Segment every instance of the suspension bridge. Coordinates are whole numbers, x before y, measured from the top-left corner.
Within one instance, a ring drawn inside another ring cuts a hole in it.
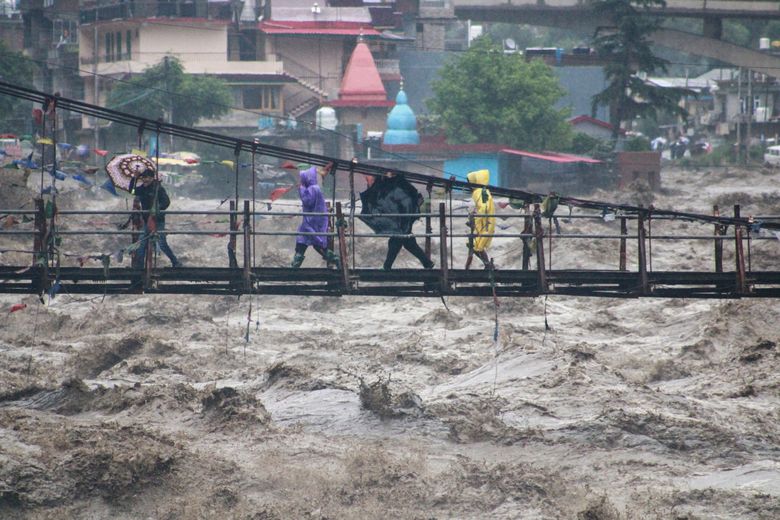
[[[692,213],[558,196],[556,202],[573,210],[569,216],[551,214],[542,207],[548,195],[490,185],[492,194],[520,204],[523,209],[496,217],[515,221],[518,232],[495,232],[493,241],[509,240],[518,246],[509,267],[468,270],[456,267],[454,251],[465,246],[471,232],[456,225],[468,216],[453,204],[453,193],[469,193],[478,186],[455,179],[404,171],[352,160],[345,160],[169,124],[2,82],[0,93],[40,104],[52,120],[58,111],[69,111],[136,128],[140,140],[144,132],[192,140],[232,151],[237,187],[226,211],[166,211],[172,220],[207,221],[210,226],[224,218],[225,227],[169,227],[167,235],[187,237],[190,242],[225,237],[223,265],[159,267],[155,254],[146,254],[147,264],[141,268],[111,265],[118,253],[66,253],[94,246],[95,237],[129,245],[137,242],[140,229],[119,230],[114,226],[101,227],[88,224],[90,218],[132,217],[133,211],[98,211],[59,209],[55,188],[35,199],[32,209],[0,209],[0,214],[29,222],[28,228],[0,230],[14,251],[29,256],[29,262],[18,265],[0,265],[0,294],[135,294],[142,293],[226,295],[267,294],[298,296],[343,296],[348,295],[414,297],[470,296],[532,297],[546,294],[622,298],[649,297],[711,298],[780,297],[780,271],[765,269],[776,264],[780,216],[741,216],[739,206],[734,206],[732,215]],[[342,262],[326,268],[290,268],[258,264],[258,238],[295,236],[297,232],[280,230],[277,218],[304,216],[299,212],[257,211],[257,198],[239,200],[238,173],[240,158],[250,156],[254,177],[256,157],[267,157],[324,166],[330,163],[348,183],[348,200],[335,200],[337,175],[330,176],[334,197],[326,214],[330,219],[329,243]],[[385,241],[389,236],[362,231],[356,209],[355,176],[381,177],[391,173],[403,176],[428,196],[420,216],[425,231],[415,236],[425,241],[425,253],[435,264],[434,268],[382,270],[359,264],[359,246],[372,238]],[[707,257],[710,270],[653,269],[653,263],[675,266],[675,258],[659,244],[686,242]],[[600,246],[602,253],[590,263],[584,248],[575,268],[561,268],[561,251],[579,251],[583,240]],[[604,232],[556,232],[557,220],[611,223]],[[56,146],[56,132],[53,128],[40,155],[45,158],[45,146]],[[47,170],[56,171],[56,163],[40,166],[42,180]],[[101,263],[99,267],[87,267],[84,258]]]

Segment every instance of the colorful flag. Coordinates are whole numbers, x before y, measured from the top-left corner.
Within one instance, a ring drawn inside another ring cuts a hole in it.
[[[287,193],[294,187],[292,184],[291,186],[281,187],[274,189],[270,194],[270,200],[273,202]]]
[[[13,305],[12,305],[9,310],[9,314],[12,313],[25,309],[28,305],[24,303],[18,303]]]

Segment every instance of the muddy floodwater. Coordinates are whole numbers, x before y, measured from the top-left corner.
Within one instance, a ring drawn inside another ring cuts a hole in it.
[[[7,519],[551,519],[780,519],[780,302],[773,300],[596,299],[564,297],[498,299],[499,341],[492,341],[497,311],[491,298],[424,299],[349,297],[80,296],[62,292],[43,304],[33,295],[0,295],[0,518]],[[620,193],[596,192],[587,198],[632,203],[652,195],[655,207],[709,213],[715,203],[726,209],[741,203],[743,215],[780,215],[777,173],[766,169],[703,168],[697,171],[667,167],[662,173],[663,191],[654,195],[636,189]],[[617,244],[559,241],[553,247],[553,268],[617,268]],[[710,269],[713,265],[712,242],[675,244],[658,240],[652,244],[653,269]],[[225,237],[205,236],[197,241],[173,235],[168,242],[187,265],[226,264]],[[64,183],[60,197],[61,207],[123,209],[127,200]],[[753,268],[780,270],[780,240],[761,230],[750,251]],[[258,263],[283,266],[292,259],[294,238],[272,237],[257,245]],[[619,222],[567,220],[568,208],[560,208],[562,232],[618,232]],[[496,240],[492,252],[498,267],[516,268],[521,260],[519,239]],[[359,265],[380,267],[387,243],[380,238],[359,241]],[[28,265],[29,255],[13,251],[19,239],[3,235],[0,260],[5,265]],[[183,197],[172,190],[172,209],[215,209],[220,201]],[[95,238],[83,244],[63,243],[63,249],[75,255],[100,253],[112,248]],[[654,222],[653,233],[662,234],[666,225],[691,234],[711,234],[713,225]],[[25,187],[1,182],[8,205],[33,197]],[[263,220],[280,230],[295,230],[296,219]],[[724,263],[733,270],[733,244],[726,244]],[[413,267],[415,260],[403,251],[396,266]],[[196,225],[170,215],[167,227]],[[456,244],[455,263],[463,266],[466,250]],[[311,252],[303,267],[321,265]],[[506,219],[507,232],[520,232]],[[18,302],[28,307],[8,312]]]

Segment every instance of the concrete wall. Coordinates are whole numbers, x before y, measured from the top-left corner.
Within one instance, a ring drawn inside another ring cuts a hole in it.
[[[661,152],[621,152],[618,155],[619,188],[625,188],[633,182],[637,180],[647,182],[653,190],[660,189],[661,185],[660,174],[660,164]]]
[[[386,128],[386,121],[388,112],[391,107],[364,108],[340,107],[336,109],[338,120],[340,125],[351,125],[362,124],[363,138],[365,138],[367,132],[384,132]]]
[[[167,26],[150,23],[122,23],[98,24],[97,44],[98,74],[142,73],[147,67],[158,63],[167,55],[177,57],[183,64],[186,72],[196,74],[280,74],[282,70],[281,64],[272,58],[268,61],[228,61],[227,46],[228,41],[226,25],[213,23],[196,27],[176,26],[175,30]],[[126,34],[129,29],[133,35],[131,60],[124,59],[105,63],[105,33],[110,32],[121,32],[123,56],[126,48]],[[83,76],[89,75],[94,61],[93,49],[94,35],[94,25],[80,27],[80,57],[82,69],[89,69],[79,73]]]
[[[445,175],[448,176],[454,175],[458,180],[467,181],[467,174],[473,171],[484,169],[489,169],[491,178],[489,184],[496,185],[501,185],[500,181],[499,162],[497,154],[487,154],[476,153],[472,154],[465,154],[459,157],[447,160],[444,165]]]
[[[275,53],[279,59],[283,61],[285,72],[316,87],[320,87],[320,78],[322,88],[328,95],[328,99],[337,99],[343,71],[349,56],[345,56],[345,41],[339,38],[314,36],[306,38],[280,37],[272,38],[269,53]]]
[[[573,126],[574,132],[579,133],[583,133],[589,136],[599,139],[610,139],[612,132],[610,129],[587,122],[583,122]]]

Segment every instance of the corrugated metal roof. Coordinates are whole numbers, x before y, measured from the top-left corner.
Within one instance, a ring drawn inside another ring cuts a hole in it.
[[[300,21],[278,21],[272,20],[260,22],[257,27],[263,32],[267,34],[310,35],[371,36],[373,37],[381,36],[381,33],[375,29],[368,23],[346,22],[322,22]]]
[[[557,163],[582,163],[597,164],[603,162],[598,160],[587,157],[553,152],[537,153],[529,152],[507,148],[500,150],[503,154],[504,153],[537,159]]]

